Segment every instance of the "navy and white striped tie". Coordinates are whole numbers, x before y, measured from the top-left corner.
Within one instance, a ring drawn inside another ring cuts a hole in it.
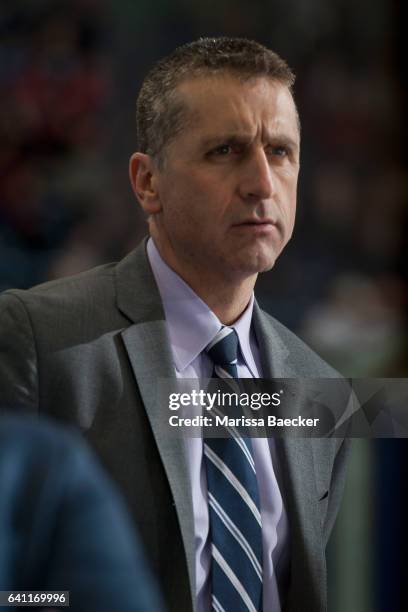
[[[204,439],[204,452],[207,476],[212,559],[211,563],[212,609],[216,612],[262,612],[262,530],[258,488],[250,438],[238,437]],[[237,378],[237,360],[238,338],[234,329],[223,327],[206,349],[214,364],[214,378]]]

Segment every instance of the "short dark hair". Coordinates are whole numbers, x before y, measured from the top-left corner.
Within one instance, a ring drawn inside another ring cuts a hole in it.
[[[226,73],[245,80],[253,77],[264,76],[283,84],[292,92],[295,76],[285,61],[273,51],[255,41],[241,38],[218,37],[220,38],[203,38],[176,48],[174,52],[157,62],[144,79],[137,101],[136,118],[139,151],[150,155],[160,164],[163,160],[163,153],[166,145],[185,125],[186,106],[176,89],[180,83],[196,77]]]

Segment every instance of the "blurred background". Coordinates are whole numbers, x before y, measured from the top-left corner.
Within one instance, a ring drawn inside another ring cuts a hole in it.
[[[178,45],[204,35],[228,35],[255,38],[283,55],[298,75],[295,91],[302,124],[302,167],[299,189],[298,219],[295,236],[273,271],[258,280],[258,298],[265,308],[302,337],[347,377],[408,377],[407,296],[407,201],[406,150],[407,94],[405,86],[407,72],[406,5],[395,0],[263,0],[173,1],[121,0],[18,0],[0,3],[0,290],[12,287],[24,288],[120,258],[135,246],[146,233],[145,221],[132,195],[127,176],[128,157],[136,148],[134,112],[136,96],[144,74],[154,61]],[[407,527],[408,495],[408,447],[404,440],[355,441],[344,503],[330,549],[330,612],[391,612],[408,609]]]

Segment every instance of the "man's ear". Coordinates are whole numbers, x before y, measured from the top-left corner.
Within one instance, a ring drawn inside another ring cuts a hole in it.
[[[129,175],[132,188],[144,211],[149,215],[159,213],[162,208],[153,177],[155,170],[151,156],[147,154],[137,152],[131,155],[129,166]]]

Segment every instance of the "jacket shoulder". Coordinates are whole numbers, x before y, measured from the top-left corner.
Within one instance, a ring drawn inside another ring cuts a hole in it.
[[[25,309],[32,318],[37,316],[41,318],[48,317],[57,318],[64,315],[71,318],[74,313],[80,311],[82,315],[87,312],[94,315],[97,311],[101,312],[101,307],[114,302],[115,292],[114,288],[115,282],[115,264],[107,264],[76,275],[44,283],[28,289],[8,289],[0,295],[0,310],[12,306]]]
[[[6,296],[13,295],[25,303],[35,303],[41,300],[62,300],[67,299],[80,301],[86,299],[92,293],[98,293],[105,292],[110,289],[114,280],[114,274],[116,263],[112,263],[99,266],[78,274],[47,282],[37,285],[29,289],[8,289],[1,295]]]

